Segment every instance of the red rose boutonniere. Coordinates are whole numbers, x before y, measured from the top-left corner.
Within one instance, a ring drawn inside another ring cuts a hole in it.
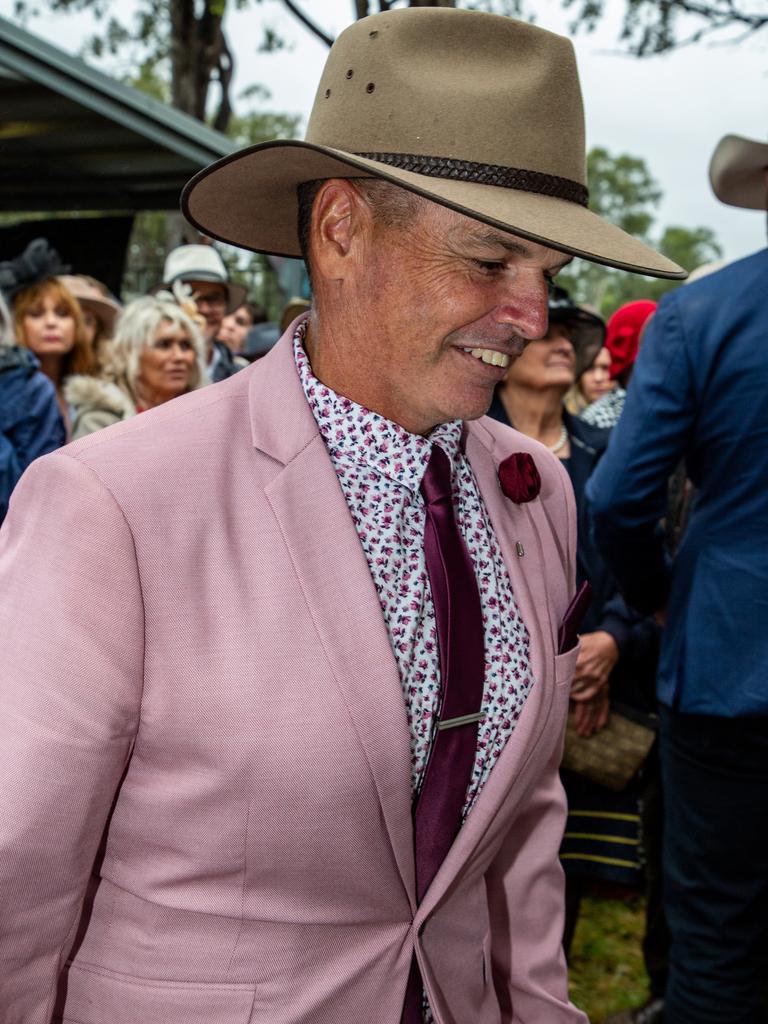
[[[531,455],[526,452],[517,452],[504,459],[499,466],[498,475],[502,491],[509,499],[518,504],[528,502],[536,498],[540,492],[541,486],[541,479],[535,463]]]

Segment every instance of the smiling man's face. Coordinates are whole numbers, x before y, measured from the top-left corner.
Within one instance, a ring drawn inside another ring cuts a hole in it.
[[[364,303],[356,357],[362,386],[355,399],[415,433],[425,434],[441,421],[478,418],[487,411],[496,385],[529,340],[542,337],[547,329],[548,281],[570,260],[560,252],[495,229],[426,200],[418,200],[415,219],[408,228],[375,225],[371,256],[365,263]]]

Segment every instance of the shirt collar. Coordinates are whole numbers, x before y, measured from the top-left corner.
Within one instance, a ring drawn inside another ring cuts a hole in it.
[[[293,341],[296,366],[304,392],[321,434],[334,462],[345,460],[374,469],[394,482],[418,492],[430,455],[432,444],[439,443],[455,467],[460,454],[462,420],[456,420],[437,425],[427,437],[410,433],[398,424],[334,391],[315,377],[303,344],[306,331],[306,320],[297,326]]]

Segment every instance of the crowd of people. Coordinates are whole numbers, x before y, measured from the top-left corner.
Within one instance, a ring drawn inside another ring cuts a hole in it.
[[[0,534],[2,713],[11,738],[0,750],[0,843],[0,1021],[159,1021],[427,1024],[586,1024],[567,996],[567,964],[584,895],[644,894],[648,1001],[609,1017],[611,1024],[764,1024],[768,1019],[768,877],[764,857],[768,795],[768,554],[766,312],[768,249],[726,266],[702,268],[688,284],[682,269],[586,210],[581,100],[569,42],[513,19],[450,9],[401,9],[353,25],[332,48],[307,144],[255,146],[200,173],[184,194],[187,218],[222,241],[304,257],[314,298],[290,300],[275,325],[229,275],[213,244],[187,244],[168,252],[162,282],[124,305],[96,279],[71,272],[41,238],[0,268]],[[631,301],[603,317],[553,282],[573,255],[680,282],[660,301]],[[768,146],[729,135],[717,146],[709,174],[722,201],[763,211],[768,207]],[[401,62],[416,69],[402,119],[385,118],[388,144],[371,141],[369,106],[396,93]],[[434,157],[454,117],[470,158]]]
[[[270,350],[287,323],[309,306],[305,299],[293,298],[287,303],[280,323],[269,322],[263,307],[248,300],[245,287],[230,280],[220,254],[208,244],[183,245],[169,252],[162,280],[151,291],[122,305],[103,283],[89,276],[69,273],[45,239],[36,239],[21,253],[0,265],[0,391],[2,398],[0,446],[0,523],[6,514],[11,492],[26,467],[37,457],[84,436],[208,384],[224,380]]]

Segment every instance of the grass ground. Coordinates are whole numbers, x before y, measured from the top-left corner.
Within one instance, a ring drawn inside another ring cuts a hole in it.
[[[584,900],[572,947],[570,970],[570,988],[572,1001],[587,1013],[592,1024],[601,1024],[607,1015],[622,1009],[641,1005],[648,996],[647,979],[642,961],[641,944],[644,926],[643,903],[640,898],[625,902],[592,897]]]

